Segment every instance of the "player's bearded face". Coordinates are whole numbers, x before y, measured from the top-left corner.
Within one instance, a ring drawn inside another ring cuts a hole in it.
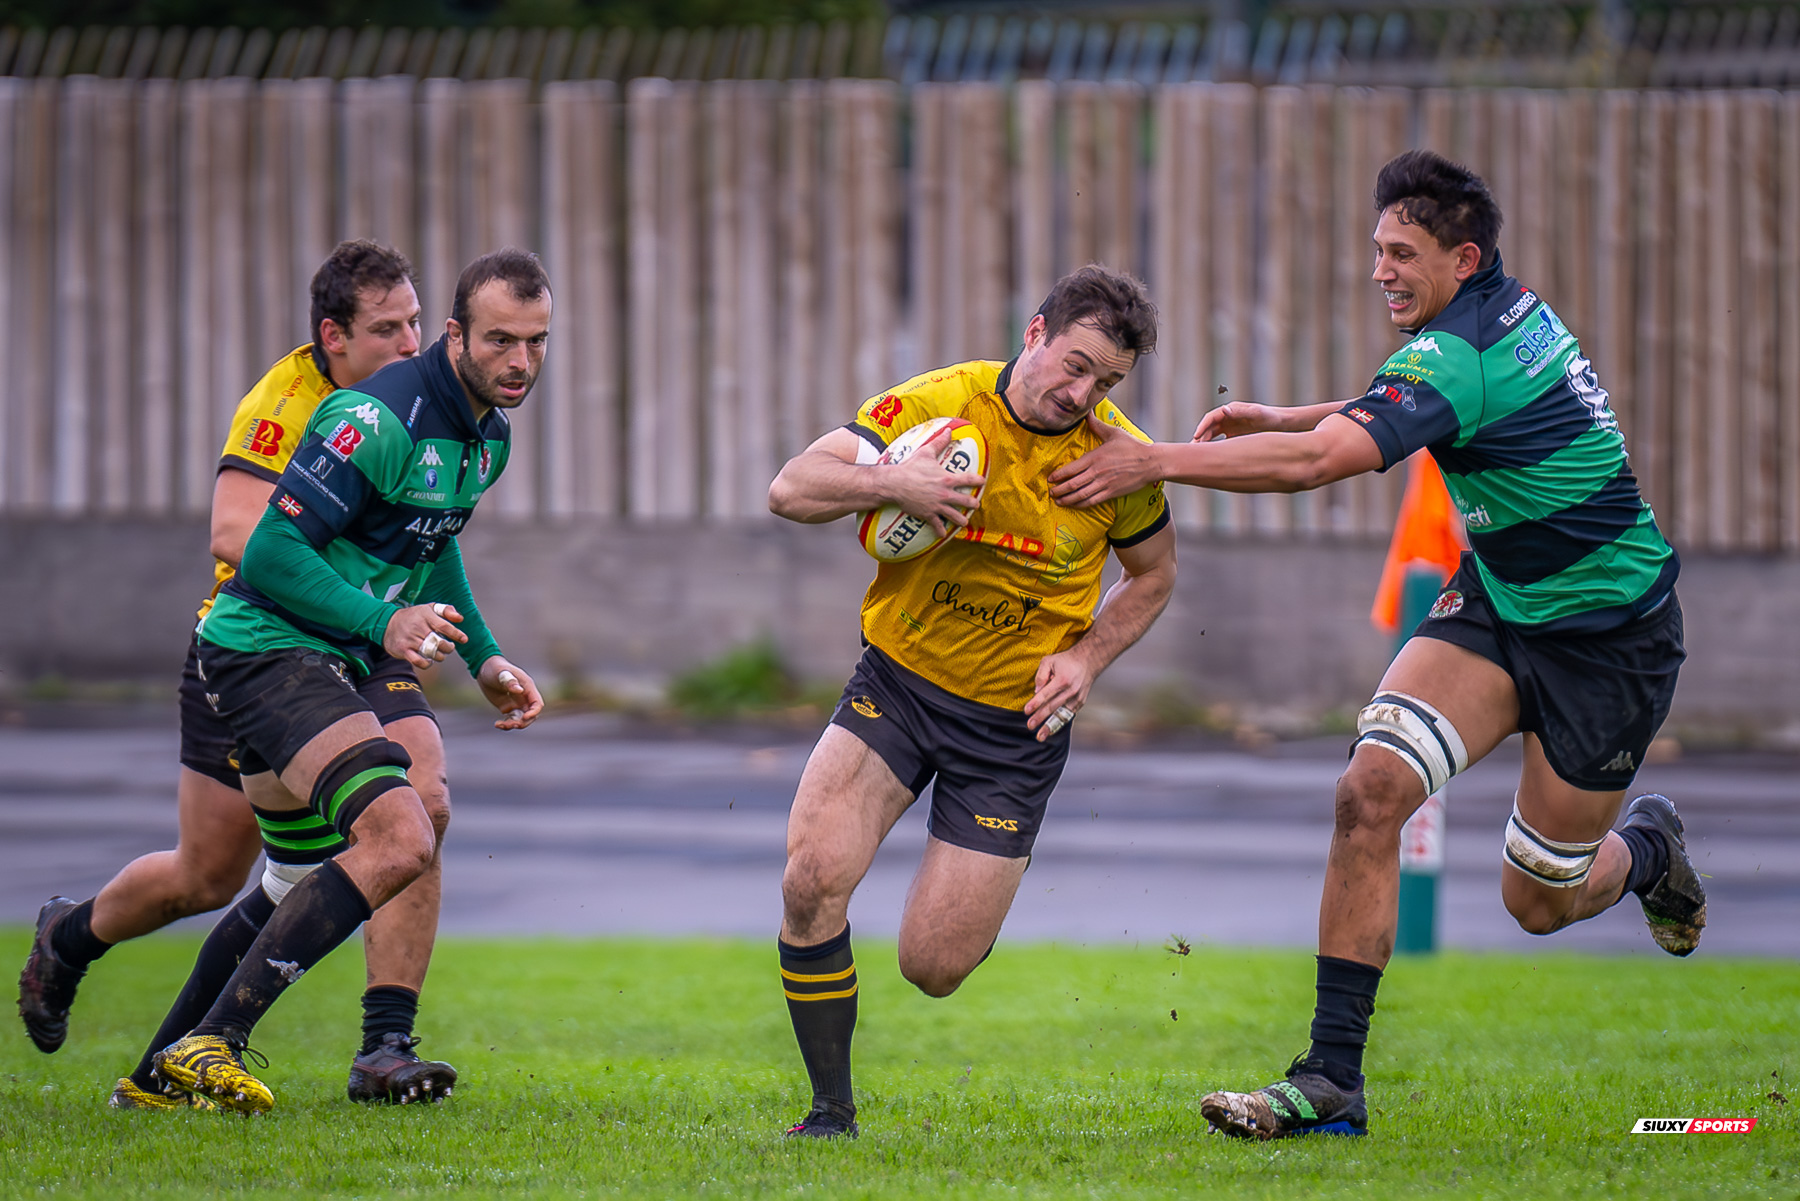
[[[1066,430],[1078,424],[1122,381],[1136,361],[1136,353],[1118,346],[1091,322],[1078,322],[1049,338],[1042,316],[1036,316],[1026,330],[1025,345],[1019,357],[1006,396],[1019,418],[1030,426],[1051,430]]]
[[[1392,206],[1381,215],[1374,236],[1376,259],[1372,279],[1382,289],[1392,323],[1403,330],[1417,329],[1432,320],[1450,303],[1480,256],[1470,245],[1466,254],[1462,248],[1446,249],[1422,226],[1407,221],[1399,206]]]
[[[532,301],[517,301],[504,284],[497,282],[488,284],[470,298],[469,328],[463,331],[454,366],[465,387],[478,403],[492,408],[511,409],[520,405],[533,387],[542,366],[547,340],[551,303],[548,294]]]

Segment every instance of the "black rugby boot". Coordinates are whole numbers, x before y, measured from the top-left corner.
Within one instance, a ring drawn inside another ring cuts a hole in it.
[[[853,1139],[859,1137],[859,1128],[854,1119],[854,1107],[846,1113],[841,1112],[834,1106],[816,1105],[805,1117],[786,1131],[785,1138],[819,1138],[828,1139],[842,1137]]]
[[[359,1102],[391,1102],[400,1104],[439,1101],[449,1098],[458,1078],[456,1070],[449,1063],[422,1060],[413,1049],[421,1040],[409,1035],[391,1032],[382,1036],[380,1046],[370,1052],[357,1054],[351,1065],[347,1088],[349,1099]]]
[[[45,903],[38,914],[35,937],[19,980],[18,1010],[30,1039],[41,1052],[54,1053],[66,1040],[69,1011],[86,968],[71,967],[57,955],[50,941],[55,924],[79,905],[68,897],[55,896]]]
[[[1213,1092],[1202,1099],[1201,1112],[1211,1127],[1231,1137],[1264,1140],[1314,1134],[1361,1136],[1367,1134],[1367,1113],[1363,1086],[1346,1092],[1324,1076],[1322,1061],[1297,1058],[1290,1066],[1284,1079],[1251,1093]]]
[[[1706,898],[1703,885],[1685,849],[1684,828],[1673,803],[1660,794],[1646,794],[1633,800],[1628,808],[1624,828],[1641,828],[1661,836],[1668,849],[1668,868],[1662,877],[1639,894],[1646,921],[1655,942],[1669,954],[1686,957],[1696,949],[1706,922]]]

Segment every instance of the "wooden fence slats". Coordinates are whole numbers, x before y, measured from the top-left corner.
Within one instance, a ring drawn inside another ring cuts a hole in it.
[[[1675,336],[1678,282],[1683,278],[1692,259],[1673,253],[1678,199],[1676,192],[1676,102],[1670,93],[1651,93],[1643,96],[1638,123],[1638,156],[1634,189],[1640,206],[1634,230],[1642,276],[1637,282],[1635,391],[1629,403],[1634,423],[1627,431],[1636,474],[1665,534],[1677,535],[1676,469],[1673,457],[1675,396],[1689,381],[1678,377]]]
[[[1791,553],[1800,549],[1800,93],[1783,93],[1778,106],[1778,152],[1776,182],[1779,195],[1778,269],[1779,322],[1777,340],[1779,354],[1777,427],[1779,547]]]
[[[1741,362],[1738,521],[1740,545],[1751,550],[1773,550],[1777,544],[1778,444],[1777,340],[1779,335],[1777,198],[1776,193],[1776,94],[1767,91],[1744,95],[1738,103],[1738,140],[1734,150],[1741,209],[1740,275],[1735,295],[1741,333],[1739,358]]]
[[[1489,90],[1056,83],[919,85],[906,93],[887,81],[632,82],[622,103],[602,84],[440,78],[116,80],[0,79],[0,319],[14,335],[0,390],[0,512],[204,512],[229,410],[271,360],[308,337],[308,280],[338,236],[371,236],[398,246],[418,264],[426,341],[441,333],[457,273],[475,255],[509,243],[542,252],[558,299],[552,349],[540,391],[516,416],[514,461],[490,505],[505,517],[764,520],[766,483],[779,464],[897,378],[959,358],[1013,354],[1021,327],[1058,274],[1095,259],[1148,277],[1163,318],[1159,350],[1119,400],[1159,437],[1186,438],[1207,408],[1237,396],[1287,405],[1355,394],[1398,341],[1368,277],[1369,193],[1377,169],[1406,145],[1431,144],[1485,174],[1504,210],[1506,267],[1551,302],[1585,346],[1625,428],[1643,490],[1683,548],[1800,551],[1800,94]],[[1392,472],[1306,496],[1246,499],[1175,488],[1170,501],[1183,528],[1386,536],[1404,473]]]
[[[174,80],[152,79],[137,85],[136,163],[133,286],[129,292],[135,307],[136,376],[134,390],[139,471],[135,498],[147,514],[170,512],[177,505],[177,344],[178,313],[177,274],[178,200],[175,137],[180,87]]]
[[[93,346],[85,335],[90,326],[96,269],[94,262],[96,79],[77,76],[63,91],[56,136],[58,210],[55,245],[54,334],[54,403],[50,424],[52,448],[50,505],[59,512],[79,513],[90,505],[89,454],[98,425],[89,408],[96,392],[91,374]]]

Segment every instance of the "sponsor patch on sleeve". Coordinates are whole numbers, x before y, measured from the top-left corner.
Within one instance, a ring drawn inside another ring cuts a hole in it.
[[[277,506],[290,517],[299,517],[304,511],[303,506],[290,494],[284,492],[277,501]]]
[[[340,422],[326,442],[327,448],[340,459],[348,460],[364,438],[363,432],[354,429],[347,420]]]

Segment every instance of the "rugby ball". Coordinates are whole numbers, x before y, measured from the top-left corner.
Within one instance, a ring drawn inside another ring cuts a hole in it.
[[[930,551],[952,536],[957,527],[949,524],[941,538],[928,521],[905,512],[897,505],[892,504],[861,514],[857,530],[865,551],[880,562],[899,562],[916,558]],[[988,452],[984,436],[975,425],[960,417],[938,417],[908,429],[895,437],[877,461],[877,465],[890,465],[902,462],[947,427],[952,431],[937,461],[947,472],[987,474]],[[978,498],[980,488],[959,488],[964,493]]]

